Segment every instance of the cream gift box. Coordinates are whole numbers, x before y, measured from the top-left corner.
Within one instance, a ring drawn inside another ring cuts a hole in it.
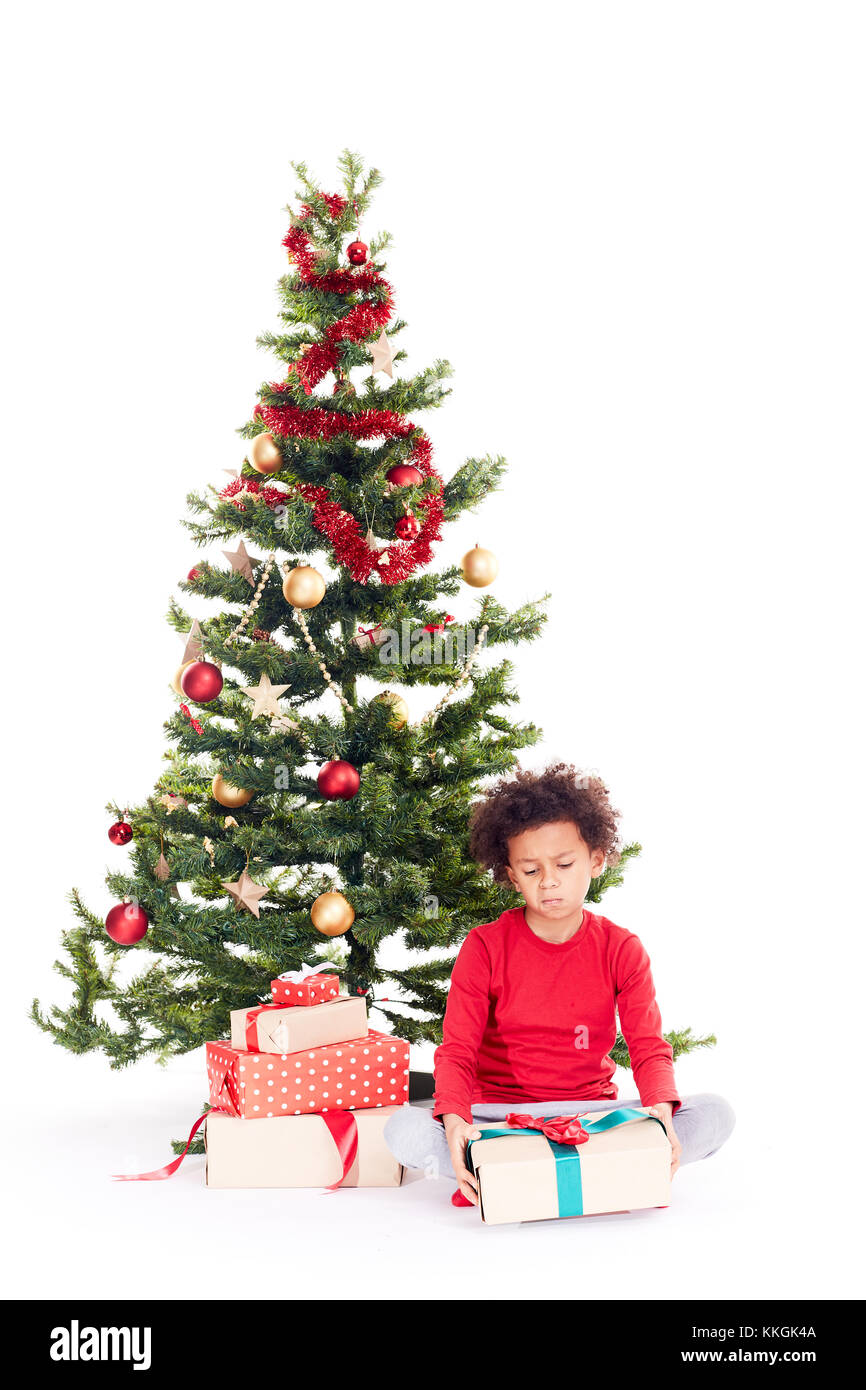
[[[205,1143],[207,1156],[206,1181],[210,1188],[261,1188],[328,1187],[341,1181],[342,1165],[337,1145],[320,1114],[283,1117],[268,1125],[250,1125],[232,1116],[211,1112],[206,1120]],[[390,1106],[353,1112],[351,1117],[357,1125],[357,1157],[339,1186],[394,1187],[401,1185],[403,1168],[390,1152],[384,1140],[384,1125],[398,1107]]]
[[[364,1037],[368,1031],[365,997],[345,996],[306,1007],[260,1005],[251,1009],[231,1010],[231,1047],[240,1050],[285,1054]]]
[[[478,1123],[483,1137],[467,1145],[467,1164],[478,1178],[480,1215],[488,1225],[665,1206],[670,1202],[671,1145],[663,1125],[644,1109],[625,1107],[615,1110],[581,1114],[580,1121],[589,1138],[577,1145],[557,1143],[536,1130],[519,1128],[504,1129],[501,1123]]]

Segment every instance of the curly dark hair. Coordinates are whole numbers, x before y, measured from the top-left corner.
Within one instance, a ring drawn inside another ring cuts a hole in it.
[[[620,813],[611,806],[607,787],[599,777],[580,773],[571,765],[556,762],[539,773],[520,769],[513,778],[503,779],[484,791],[482,799],[473,806],[470,816],[470,852],[479,864],[492,870],[495,881],[507,883],[508,839],[526,830],[557,821],[572,821],[591,850],[602,849],[610,866],[620,859],[617,820]]]

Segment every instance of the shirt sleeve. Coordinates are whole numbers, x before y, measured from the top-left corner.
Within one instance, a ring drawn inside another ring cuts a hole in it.
[[[656,998],[649,957],[638,938],[631,934],[622,945],[616,960],[615,985],[621,1028],[629,1050],[632,1071],[643,1107],[662,1102],[672,1102],[674,1114],[681,1103],[675,1084],[672,1048],[662,1035],[662,1021]]]
[[[475,1085],[479,1049],[489,1017],[491,966],[487,948],[478,932],[472,929],[464,940],[454,964],[443,1024],[443,1041],[434,1054],[435,1090],[433,1116],[453,1113],[472,1123],[471,1103]]]

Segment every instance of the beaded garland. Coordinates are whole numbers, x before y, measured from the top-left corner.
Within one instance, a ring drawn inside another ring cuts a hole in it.
[[[488,634],[489,624],[485,623],[480,630],[472,650],[467,657],[459,675],[435,706],[423,716],[418,727],[428,723],[462,687],[469,678]],[[246,636],[246,629],[258,607],[266,584],[276,563],[275,552],[270,552],[264,565],[254,593],[239,621],[227,640],[227,645],[232,645],[241,637]],[[303,610],[293,608],[292,612],[301,629],[307,648],[315,660],[326,682],[346,710],[351,712],[353,707],[343,694],[327,668],[309,630]],[[288,561],[283,561],[279,567],[284,578],[289,572]]]

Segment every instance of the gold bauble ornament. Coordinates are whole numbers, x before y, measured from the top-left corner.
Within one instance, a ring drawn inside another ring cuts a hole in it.
[[[494,553],[477,545],[465,554],[461,563],[464,581],[474,587],[484,587],[493,582],[498,573],[498,561]]]
[[[330,937],[342,935],[351,927],[355,917],[354,909],[342,893],[335,891],[322,893],[314,902],[311,909],[311,917],[314,925],[319,932]]]
[[[171,686],[175,693],[182,697],[184,694],[181,684],[181,679],[188,666],[195,664],[193,660],[183,663],[178,669],[171,682]]]
[[[386,704],[392,706],[392,716],[388,723],[395,729],[399,729],[405,725],[409,717],[409,708],[402,696],[395,692],[385,691],[375,697],[375,702]]]
[[[255,470],[262,474],[273,474],[279,472],[283,466],[283,457],[272,433],[262,433],[253,440],[248,451],[248,461]]]
[[[325,580],[315,568],[308,566],[298,566],[291,570],[284,580],[282,589],[285,600],[294,607],[302,609],[310,609],[318,605],[324,596],[326,589]]]
[[[247,804],[255,795],[254,791],[235,786],[226,781],[221,774],[215,774],[212,783],[212,796],[220,804],[229,808],[238,808]]]

